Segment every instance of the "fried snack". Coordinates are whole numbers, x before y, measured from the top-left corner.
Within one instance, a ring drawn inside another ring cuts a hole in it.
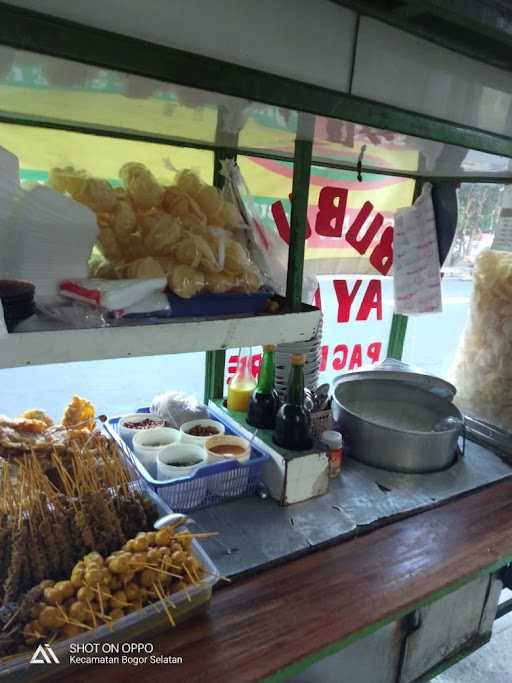
[[[173,271],[177,264],[176,260],[171,256],[166,256],[162,257],[155,257],[158,262],[161,266],[166,276],[169,276]]]
[[[197,175],[189,169],[184,169],[176,173],[175,181],[175,185],[180,189],[187,193],[190,196],[194,198],[200,191],[203,185],[203,184]]]
[[[83,428],[91,430],[95,428],[95,418],[96,416],[95,409],[91,402],[86,399],[82,398],[77,395],[74,395],[65,410],[61,423],[65,427],[71,428],[79,424]],[[88,421],[82,425],[85,421]]]
[[[81,186],[78,192],[71,192],[74,199],[87,206],[97,213],[109,212],[114,210],[118,201],[117,197],[111,185],[106,180],[95,178],[88,178]]]
[[[209,273],[206,280],[206,288],[208,292],[216,294],[221,294],[229,291],[235,289],[236,282],[235,277],[222,272],[220,273]]]
[[[48,185],[57,191],[63,193],[67,192],[73,196],[81,192],[87,180],[87,175],[85,171],[76,169],[72,166],[69,166],[61,168],[55,167],[49,171]]]
[[[192,225],[198,224],[201,225],[207,225],[207,218],[195,200],[178,187],[170,186],[165,188],[162,202],[162,206],[165,211],[173,216],[182,219],[183,224]]]
[[[135,205],[143,209],[149,209],[160,205],[163,194],[163,189],[150,171],[143,164],[135,162],[129,162],[121,167],[119,174],[124,186]]]
[[[205,287],[205,277],[202,272],[186,265],[180,264],[175,267],[168,279],[169,288],[180,297],[188,299],[200,293]]]
[[[116,239],[113,229],[110,227],[101,226],[98,233],[98,247],[106,259],[112,262],[119,262],[123,260],[123,254]]]
[[[219,190],[212,186],[208,185],[204,185],[196,196],[196,200],[199,206],[208,218],[208,222],[212,224],[216,224],[215,217],[222,209],[224,205],[224,200]]]
[[[249,269],[251,265],[251,262],[248,253],[240,243],[233,239],[228,239],[225,245],[224,267],[223,269],[227,274],[238,275]]]
[[[231,230],[240,229],[243,225],[243,220],[237,207],[232,203],[225,200],[224,205],[220,211],[216,216],[216,223],[222,227]]]
[[[175,254],[176,260],[180,263],[191,267],[192,268],[197,268],[201,260],[201,253],[195,241],[195,236],[189,234],[180,241],[175,250]]]
[[[111,226],[117,238],[122,238],[132,233],[136,230],[137,220],[136,214],[131,205],[128,201],[119,201],[115,207],[111,215]]]
[[[131,262],[122,267],[122,273],[124,277],[133,278],[139,278],[143,279],[165,277],[165,273],[159,261],[152,257],[145,257]]]
[[[12,419],[0,415],[0,427],[13,429],[20,433],[37,434],[41,434],[47,430],[48,426],[45,420],[34,418],[29,418],[24,416]]]
[[[175,250],[175,255],[178,262],[189,266],[193,268],[199,268],[207,272],[219,272],[221,268],[211,247],[203,237],[194,234],[190,234],[179,242]]]
[[[31,409],[22,413],[21,417],[28,420],[36,420],[44,422],[48,427],[52,427],[54,423],[52,419],[45,411],[38,409]]]
[[[260,290],[263,284],[263,280],[259,269],[253,264],[252,264],[238,276],[237,281],[238,286],[243,292],[250,293],[254,293]]]
[[[145,241],[146,248],[151,255],[158,256],[167,256],[173,253],[173,251],[182,233],[182,229],[180,220],[164,213],[160,213],[147,218],[145,222],[145,226],[151,226],[148,231]]]
[[[512,346],[512,253],[490,249],[482,252],[476,260],[473,276],[474,284],[470,312],[458,350],[455,365],[452,371],[457,388],[457,395],[455,400],[459,407],[507,431],[512,430],[512,404],[511,397],[512,375],[512,366],[510,362],[510,350]]]

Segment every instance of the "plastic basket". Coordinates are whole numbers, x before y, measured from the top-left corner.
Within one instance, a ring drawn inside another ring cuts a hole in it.
[[[112,429],[113,434],[126,457],[132,461],[141,479],[149,486],[174,510],[180,512],[189,512],[221,503],[237,498],[255,494],[262,487],[261,476],[261,467],[270,458],[269,454],[252,447],[250,459],[244,463],[226,461],[215,464],[203,465],[190,476],[177,479],[163,480],[158,480],[152,477],[145,466],[141,463],[132,450],[121,437],[118,431],[119,417],[108,420]],[[235,433],[226,426],[226,435]],[[138,412],[146,412],[145,408]]]

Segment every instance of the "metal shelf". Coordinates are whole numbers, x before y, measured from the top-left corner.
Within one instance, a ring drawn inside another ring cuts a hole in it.
[[[310,306],[304,306],[301,312],[276,315],[261,315],[249,317],[225,318],[197,318],[156,325],[14,333],[0,339],[0,368],[4,368],[55,363],[196,352],[253,345],[309,340],[314,334],[320,318],[320,311]]]

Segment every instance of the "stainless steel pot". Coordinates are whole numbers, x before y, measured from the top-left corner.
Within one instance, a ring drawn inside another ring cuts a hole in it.
[[[424,388],[396,379],[374,378],[370,371],[356,380],[348,375],[341,378],[335,386],[332,412],[335,426],[343,435],[346,454],[370,465],[394,471],[416,473],[432,472],[443,469],[453,463],[457,454],[457,444],[464,428],[463,416],[454,404]]]

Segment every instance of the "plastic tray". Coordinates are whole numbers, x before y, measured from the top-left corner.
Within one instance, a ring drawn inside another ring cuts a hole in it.
[[[70,639],[59,641],[51,646],[59,662],[37,666],[30,663],[33,652],[0,660],[0,682],[19,683],[31,682],[62,675],[70,667],[77,668],[77,664],[70,661],[70,645],[98,644],[98,652],[82,653],[78,656],[143,656],[148,653],[122,653],[102,652],[102,645],[109,643],[117,644],[128,643],[136,638],[140,642],[149,642],[150,638],[158,633],[171,628],[163,605],[159,602],[150,604],[141,610],[131,613],[115,621],[110,628],[106,624],[93,630]],[[180,591],[171,595],[172,605],[166,600],[168,608],[177,624],[197,614],[206,610],[211,597],[213,585],[218,581],[220,575],[216,567],[196,540],[192,542],[193,553],[208,573],[198,586],[193,586],[185,591]],[[155,504],[161,516],[171,513],[171,508],[151,490],[146,490],[147,495]]]
[[[177,479],[159,480],[153,478],[146,468],[139,460],[128,445],[121,437],[118,432],[119,417],[109,419],[109,424],[113,434],[128,459],[132,460],[142,480],[149,486],[174,510],[180,512],[187,512],[225,502],[234,498],[242,497],[254,494],[262,486],[261,479],[261,467],[270,458],[269,454],[252,447],[250,459],[246,463],[228,462],[202,466],[191,475]],[[226,435],[235,433],[226,426]],[[142,409],[137,412],[147,412],[148,409]]]
[[[167,294],[171,307],[171,314],[172,318],[179,317],[208,316],[246,314],[257,314],[263,311],[268,300],[274,294],[269,290],[263,290],[253,294],[234,293],[198,295],[190,299],[184,299],[173,294]]]

